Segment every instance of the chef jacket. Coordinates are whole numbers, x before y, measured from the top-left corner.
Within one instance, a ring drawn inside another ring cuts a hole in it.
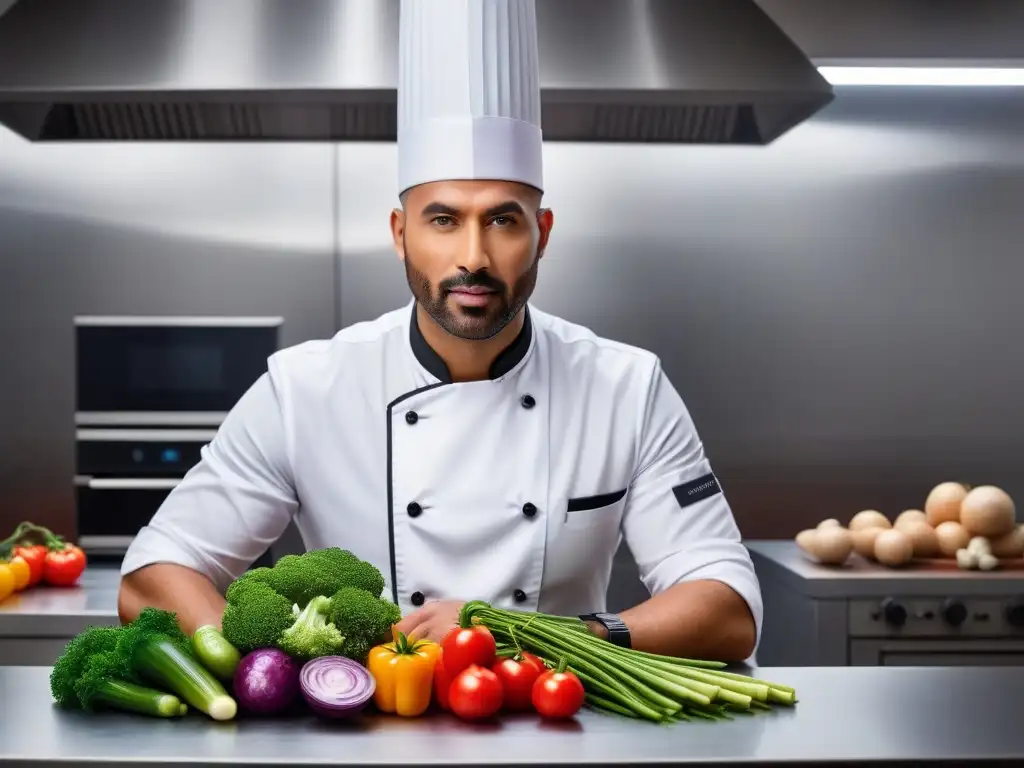
[[[762,605],[758,581],[720,483],[713,472],[686,407],[653,353],[599,337],[589,330],[528,306],[522,332],[494,363],[487,380],[453,383],[446,367],[419,332],[414,304],[351,326],[331,338],[305,342],[272,355],[266,372],[237,403],[194,466],[132,543],[123,562],[123,574],[155,562],[177,563],[197,570],[223,590],[295,522],[307,549],[340,546],[377,565],[387,581],[385,592],[406,614],[430,600],[479,598],[500,606],[569,616],[604,610],[613,557],[623,538],[637,562],[640,578],[653,594],[685,581],[710,578],[727,584],[746,600],[761,633]]]

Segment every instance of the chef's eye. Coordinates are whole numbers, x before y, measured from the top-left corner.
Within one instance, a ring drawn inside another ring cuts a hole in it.
[[[443,215],[439,215],[434,217],[432,221],[439,226],[443,227],[448,226],[454,223],[451,216]]]
[[[494,217],[493,222],[500,226],[510,226],[516,224],[514,217],[504,215],[501,215]]]

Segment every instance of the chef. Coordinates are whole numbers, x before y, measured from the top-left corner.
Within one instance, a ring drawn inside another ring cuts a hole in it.
[[[128,621],[148,604],[176,611],[187,632],[204,623],[219,625],[226,588],[294,522],[308,549],[340,546],[375,564],[387,578],[386,595],[402,609],[401,629],[436,639],[454,624],[461,603],[475,598],[516,609],[584,617],[595,633],[621,645],[659,653],[732,661],[749,659],[760,635],[762,608],[758,582],[727,501],[683,401],[653,353],[601,337],[529,304],[553,225],[553,213],[543,207],[542,138],[536,23],[533,0],[402,0],[398,102],[399,208],[391,213],[391,232],[413,296],[409,304],[338,332],[333,338],[302,343],[270,357],[267,371],[235,405],[195,466],[135,539],[123,562],[120,615]],[[635,558],[651,598],[617,616],[604,611],[613,557],[623,539]]]

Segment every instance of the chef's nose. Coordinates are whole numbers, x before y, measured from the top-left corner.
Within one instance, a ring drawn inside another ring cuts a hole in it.
[[[466,235],[463,252],[461,256],[461,262],[459,266],[470,273],[475,273],[491,266],[482,226],[477,226],[466,227]]]

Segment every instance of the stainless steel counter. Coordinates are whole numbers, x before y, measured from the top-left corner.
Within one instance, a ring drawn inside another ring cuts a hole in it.
[[[55,588],[41,585],[11,596],[0,603],[0,660],[9,665],[51,665],[67,642],[88,625],[114,625],[118,623],[117,608],[117,592],[120,579],[119,570],[115,567],[91,566],[86,569],[75,588]]]
[[[0,766],[156,766],[431,765],[647,764],[692,766],[732,764],[833,764],[847,761],[926,762],[935,765],[961,760],[993,762],[1024,761],[1024,729],[1020,729],[1019,693],[1024,687],[1024,668],[996,669],[919,668],[761,668],[756,675],[795,686],[801,701],[793,708],[717,723],[694,722],[663,726],[583,712],[576,722],[548,726],[531,717],[508,719],[493,725],[470,725],[445,716],[409,720],[369,715],[348,723],[317,721],[312,715],[288,719],[244,719],[219,724],[195,713],[175,722],[111,713],[93,715],[55,710],[50,701],[47,668],[0,667],[0,691],[18,693],[0,697]]]
[[[764,665],[931,665],[1024,665],[1024,572],[1017,570],[983,572],[925,565],[891,569],[854,556],[842,568],[815,564],[791,541],[747,541],[762,589],[765,619],[757,660]]]
[[[1024,571],[975,571],[915,569],[911,566],[895,569],[873,563],[855,555],[842,567],[823,566],[810,560],[791,539],[744,541],[758,569],[758,576],[781,580],[796,592],[818,598],[873,597],[904,592],[913,592],[919,595],[946,596],[952,593],[961,594],[1024,596]]]

